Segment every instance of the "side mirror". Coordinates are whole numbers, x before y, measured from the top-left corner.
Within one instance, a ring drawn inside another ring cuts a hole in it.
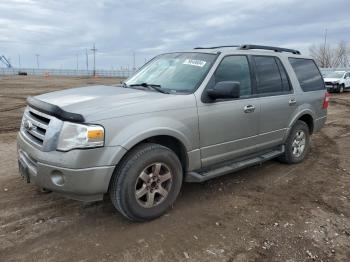
[[[218,99],[222,99],[239,98],[240,96],[240,84],[239,82],[231,81],[221,81],[223,82],[218,82],[214,87],[207,90],[207,94],[210,98],[214,100]]]

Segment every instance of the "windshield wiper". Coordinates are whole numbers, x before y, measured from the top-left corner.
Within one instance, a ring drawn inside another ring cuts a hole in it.
[[[161,85],[154,84],[142,83],[140,84],[134,84],[128,85],[131,87],[138,86],[147,87],[145,88],[150,88],[157,91],[161,93],[168,94],[169,94],[169,92],[162,89],[161,86]]]

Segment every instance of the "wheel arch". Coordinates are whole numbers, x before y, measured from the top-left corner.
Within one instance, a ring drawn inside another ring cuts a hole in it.
[[[313,133],[314,129],[314,120],[312,116],[312,115],[305,113],[307,114],[304,114],[297,119],[298,120],[300,120],[304,122],[308,125],[309,129],[310,135]]]
[[[292,128],[297,121],[300,120],[306,123],[309,128],[310,135],[313,134],[314,128],[314,119],[315,119],[314,115],[312,111],[308,109],[302,111],[293,118],[288,127],[288,131],[286,133],[284,140],[285,142],[288,137],[290,133]]]
[[[188,169],[189,163],[189,158],[187,153],[188,151],[186,145],[183,140],[177,136],[163,133],[164,134],[143,135],[139,136],[131,141],[127,141],[129,142],[122,146],[126,149],[124,153],[120,158],[121,159],[117,162],[121,162],[132,149],[139,145],[143,143],[153,143],[161,145],[166,147],[172,150],[178,157],[182,165],[184,172]]]

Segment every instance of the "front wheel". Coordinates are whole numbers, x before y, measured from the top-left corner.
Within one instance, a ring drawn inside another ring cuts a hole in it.
[[[279,161],[289,164],[293,164],[301,162],[304,160],[309,150],[310,144],[310,134],[308,125],[303,121],[298,120],[294,125],[289,135],[285,144],[285,151],[283,155],[279,157]]]
[[[339,93],[343,93],[344,91],[344,85],[340,85],[339,89]]]
[[[174,203],[179,193],[182,183],[182,166],[176,154],[171,149],[157,144],[146,143],[137,146],[128,153],[118,166],[112,178],[109,191],[111,200],[114,206],[127,218],[134,221],[144,221],[153,219],[160,216],[165,213],[170,206]]]

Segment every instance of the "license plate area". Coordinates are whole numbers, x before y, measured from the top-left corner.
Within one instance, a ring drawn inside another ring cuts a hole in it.
[[[23,160],[19,160],[18,162],[19,170],[21,177],[28,183],[30,183],[30,179],[28,166],[27,165]]]

